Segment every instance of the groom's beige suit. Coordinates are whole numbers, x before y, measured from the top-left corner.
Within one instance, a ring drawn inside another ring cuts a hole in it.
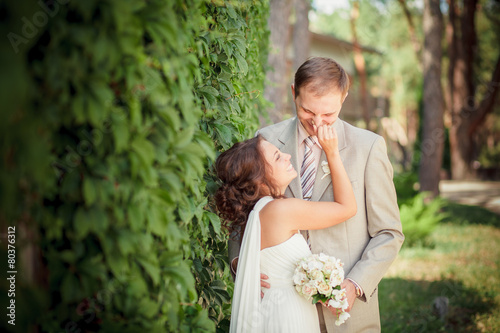
[[[388,158],[385,141],[382,137],[369,131],[357,128],[339,119],[334,124],[338,137],[339,152],[352,185],[357,203],[357,214],[345,222],[330,228],[310,231],[311,249],[313,253],[324,253],[341,259],[344,263],[346,278],[350,278],[360,285],[365,294],[361,298],[356,300],[350,313],[352,317],[339,327],[334,325],[335,317],[327,309],[323,308],[324,318],[328,332],[381,332],[377,288],[380,281],[397,255],[404,240],[393,181],[393,170]],[[258,133],[283,152],[291,155],[291,161],[295,170],[299,170],[302,157],[298,156],[298,141],[297,117],[261,129]],[[312,201],[333,201],[333,194],[331,176],[325,176],[321,163],[327,160],[323,151],[318,166],[312,197]],[[300,179],[296,177],[285,192],[288,197],[302,198]]]

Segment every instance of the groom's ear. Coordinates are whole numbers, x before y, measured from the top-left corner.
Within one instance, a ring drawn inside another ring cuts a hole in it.
[[[291,88],[293,100],[295,100],[295,88],[294,84],[291,84]]]
[[[348,95],[348,92],[346,92],[344,98],[343,96],[342,104],[344,102]]]

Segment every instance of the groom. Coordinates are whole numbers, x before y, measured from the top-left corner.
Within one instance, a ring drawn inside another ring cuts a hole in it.
[[[306,149],[305,140],[310,135],[315,143],[306,150],[311,150],[316,168],[315,180],[311,198],[303,198],[300,176],[293,180],[286,192],[286,196],[316,201],[333,201],[333,192],[331,188],[331,178],[324,175],[328,173],[326,158],[319,145],[316,136],[316,128],[321,124],[329,124],[335,127],[338,137],[339,150],[355,194],[358,210],[356,215],[344,223],[325,229],[308,231],[312,253],[322,252],[343,260],[346,277],[342,286],[346,288],[351,318],[338,328],[334,324],[336,317],[332,314],[336,310],[318,306],[318,311],[322,332],[381,332],[377,286],[396,256],[404,240],[394,186],[392,180],[393,170],[388,158],[384,139],[374,133],[354,127],[338,118],[343,103],[348,93],[349,79],[343,68],[332,59],[316,57],[308,60],[297,70],[292,90],[297,117],[261,129],[259,133],[283,152],[291,155],[291,162],[296,170],[300,172]],[[232,269],[239,249],[239,244],[230,241],[229,248]]]

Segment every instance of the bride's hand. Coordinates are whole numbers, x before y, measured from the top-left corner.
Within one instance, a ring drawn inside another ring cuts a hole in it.
[[[261,286],[262,288],[266,288],[268,289],[270,288],[270,284],[264,280],[267,280],[268,278],[268,276],[264,274],[261,273]],[[261,298],[265,297],[264,296],[264,294],[261,290]]]
[[[333,127],[325,124],[318,127],[318,133],[317,137],[322,148],[327,156],[331,153],[338,152],[338,139],[336,131]]]

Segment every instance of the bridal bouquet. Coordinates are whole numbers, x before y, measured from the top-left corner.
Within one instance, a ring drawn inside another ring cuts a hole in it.
[[[297,262],[293,278],[296,290],[307,299],[312,301],[314,304],[320,301],[339,310],[335,324],[339,326],[347,320],[350,316],[346,311],[348,304],[345,289],[341,289],[340,286],[344,279],[343,263],[338,259],[321,253],[319,254],[313,254]]]

